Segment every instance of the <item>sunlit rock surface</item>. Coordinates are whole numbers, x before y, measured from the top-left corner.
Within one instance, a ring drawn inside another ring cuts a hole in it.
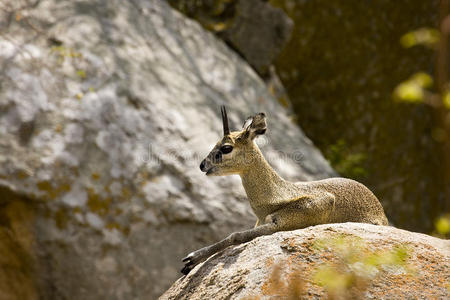
[[[238,177],[208,178],[198,170],[199,163],[222,134],[218,106],[226,103],[232,128],[239,128],[247,115],[262,111],[268,114],[269,132],[258,142],[274,167],[285,177],[292,180],[321,178],[333,175],[333,171],[307,138],[291,121],[260,79],[245,62],[212,35],[174,11],[163,1],[59,1],[43,0],[31,7],[24,1],[9,2],[7,9],[0,11],[0,140],[0,202],[2,206],[0,224],[2,267],[0,271],[1,298],[18,299],[153,299],[163,293],[180,274],[181,258],[188,252],[224,237],[231,231],[250,227],[255,222]]]
[[[195,267],[188,275],[177,280],[169,290],[161,296],[160,300],[173,299],[261,299],[322,299],[326,298],[341,299],[448,299],[450,295],[448,287],[450,266],[450,241],[386,226],[354,223],[320,225],[294,231],[276,233],[270,236],[261,237],[245,244],[228,248]]]

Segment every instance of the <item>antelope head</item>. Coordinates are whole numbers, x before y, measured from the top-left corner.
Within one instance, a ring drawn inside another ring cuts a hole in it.
[[[266,118],[264,113],[259,113],[246,119],[241,131],[235,131],[231,132],[229,128],[229,124],[226,111],[225,106],[221,106],[223,129],[223,137],[217,143],[205,159],[201,162],[200,167],[201,171],[206,173],[209,176],[219,176],[236,174],[240,174],[250,167],[254,156],[259,150],[254,141],[257,136],[265,133],[267,129]]]

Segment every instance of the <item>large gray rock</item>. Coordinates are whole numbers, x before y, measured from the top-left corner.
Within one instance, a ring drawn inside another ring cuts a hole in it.
[[[450,295],[448,283],[450,279],[450,241],[436,238],[391,227],[354,223],[320,225],[294,231],[276,233],[270,236],[260,237],[248,243],[228,248],[195,267],[188,275],[180,279],[165,293],[161,296],[159,300],[174,299],[322,299],[326,298],[339,299],[448,299]]]
[[[246,116],[263,110],[268,114],[269,132],[259,143],[273,165],[286,178],[293,180],[323,178],[334,174],[331,168],[303,133],[290,121],[282,107],[273,98],[262,81],[242,59],[211,34],[173,10],[163,1],[68,1],[42,0],[29,7],[26,1],[10,1],[8,9],[0,11],[2,30],[0,34],[0,203],[3,209],[0,215],[1,253],[0,289],[2,298],[89,299],[155,299],[180,275],[181,259],[188,252],[224,237],[229,232],[251,226],[255,222],[238,177],[207,178],[198,170],[198,164],[222,134],[218,105],[227,104],[232,127],[239,127]]]

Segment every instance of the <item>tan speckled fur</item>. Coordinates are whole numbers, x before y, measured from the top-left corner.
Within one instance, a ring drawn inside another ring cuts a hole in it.
[[[259,113],[245,122],[242,131],[229,132],[225,109],[223,107],[224,136],[215,146],[199,167],[209,176],[218,176],[236,174],[240,176],[251,206],[257,218],[255,228],[246,231],[234,233],[220,242],[193,252],[183,259],[186,263],[182,271],[185,275],[197,264],[204,259],[228,246],[246,242],[258,236],[270,234],[274,232],[304,228],[308,226],[329,223],[352,222],[360,222],[386,226],[388,222],[381,204],[372,192],[362,184],[353,180],[344,178],[331,178],[322,180],[296,183],[286,181],[277,174],[268,163],[254,141],[257,136],[265,133],[267,128],[265,114]]]

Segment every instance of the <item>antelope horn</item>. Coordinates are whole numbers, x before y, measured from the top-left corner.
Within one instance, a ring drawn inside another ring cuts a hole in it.
[[[228,121],[226,109],[224,105],[222,105],[221,108],[222,117],[223,125],[224,136],[230,134],[229,126]]]

